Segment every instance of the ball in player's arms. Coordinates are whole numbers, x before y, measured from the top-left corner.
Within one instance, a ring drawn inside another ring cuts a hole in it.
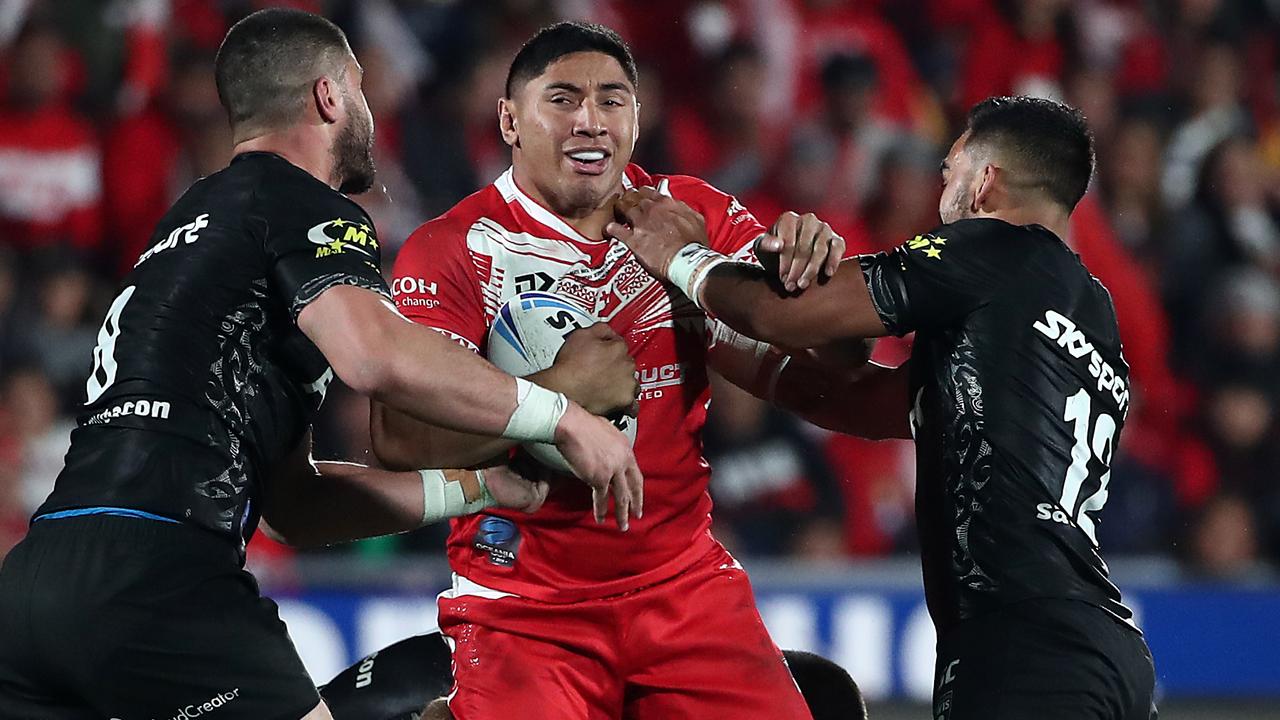
[[[551,367],[570,336],[578,330],[600,337],[603,342],[625,342],[605,325],[599,326],[597,320],[567,299],[554,293],[531,291],[515,295],[499,309],[489,334],[488,345],[488,358],[495,366],[517,377],[524,377]],[[545,465],[561,472],[571,472],[569,465],[554,445],[546,443],[526,443],[523,447],[535,458]],[[637,429],[634,411],[606,413],[633,445]],[[626,370],[625,364],[618,369]]]

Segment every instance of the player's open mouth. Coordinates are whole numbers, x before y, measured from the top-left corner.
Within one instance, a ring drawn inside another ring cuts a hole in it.
[[[574,171],[581,174],[598,175],[602,174],[608,166],[611,153],[601,148],[590,148],[573,150],[565,153]]]

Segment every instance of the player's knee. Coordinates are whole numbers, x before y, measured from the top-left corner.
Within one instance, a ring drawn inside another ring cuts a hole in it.
[[[333,720],[333,717],[330,712],[325,703],[322,700],[318,705],[304,716],[301,720]]]
[[[815,720],[861,720],[867,718],[865,703],[858,687],[847,671],[835,663],[812,653],[796,651],[786,651],[788,666]]]
[[[440,697],[430,702],[423,710],[420,720],[453,720],[446,698]]]

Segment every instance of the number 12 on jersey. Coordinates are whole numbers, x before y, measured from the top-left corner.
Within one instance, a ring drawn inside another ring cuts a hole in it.
[[[1074,517],[1076,524],[1089,538],[1096,548],[1097,544],[1094,520],[1086,513],[1101,510],[1108,499],[1108,486],[1110,478],[1110,464],[1113,453],[1116,422],[1109,414],[1099,412],[1090,435],[1091,397],[1083,388],[1067,399],[1064,416],[1065,420],[1073,423],[1074,444],[1071,452],[1072,460],[1065,477],[1060,502],[1061,508]],[[1089,474],[1089,461],[1091,457],[1096,457],[1104,469],[1099,481],[1099,489],[1077,506],[1080,492]]]

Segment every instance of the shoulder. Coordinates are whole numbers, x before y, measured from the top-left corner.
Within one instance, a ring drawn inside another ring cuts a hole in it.
[[[743,219],[750,217],[750,213],[737,199],[698,177],[686,175],[655,175],[648,176],[651,180],[650,185],[664,189],[672,197],[685,203],[709,220],[723,219],[735,225]]]
[[[934,245],[950,245],[959,251],[972,252],[987,251],[1011,256],[1022,257],[1054,244],[1048,241],[1055,237],[1043,228],[1013,225],[1002,220],[991,218],[970,218],[939,226],[928,232],[908,240],[906,244],[910,250],[925,244]]]
[[[371,225],[370,217],[359,204],[298,167],[277,156],[266,154],[257,154],[235,160],[222,174],[252,181],[256,210],[268,218],[287,222],[294,217],[303,222],[315,222],[338,219]]]
[[[414,249],[437,248],[448,246],[465,246],[468,232],[480,222],[488,220],[500,223],[509,212],[505,201],[494,187],[490,185],[472,194],[441,215],[422,224],[411,233],[402,251]]]

